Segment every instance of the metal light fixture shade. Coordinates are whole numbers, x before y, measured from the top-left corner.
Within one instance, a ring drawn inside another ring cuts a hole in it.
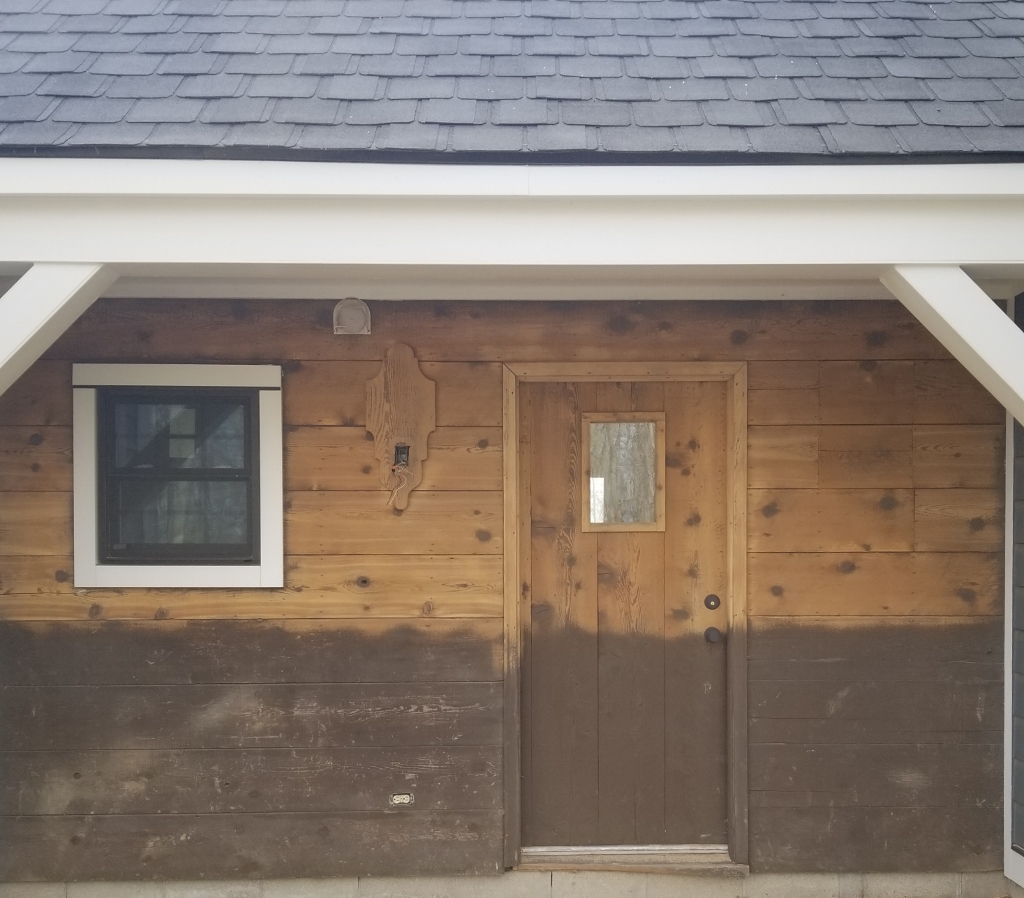
[[[370,311],[365,302],[359,299],[350,297],[342,300],[336,305],[333,314],[333,330],[335,335],[367,335],[371,333],[371,320]]]

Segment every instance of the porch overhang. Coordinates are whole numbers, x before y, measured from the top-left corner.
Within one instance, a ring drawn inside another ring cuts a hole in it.
[[[988,299],[1008,299],[1024,290],[1024,164],[828,166],[542,166],[404,165],[174,160],[2,159],[0,168],[0,274],[15,284],[3,306],[5,337],[23,348],[0,357],[0,388],[5,388],[93,300],[73,287],[36,288],[44,271],[94,270],[93,292],[122,297],[457,299],[823,299],[899,297],[946,346],[1019,417],[1024,417],[1024,379],[1012,374],[1012,356],[1024,357],[1024,338]],[[1001,326],[998,351],[976,324]]]

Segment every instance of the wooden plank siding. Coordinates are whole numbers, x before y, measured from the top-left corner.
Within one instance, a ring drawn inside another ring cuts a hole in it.
[[[373,335],[337,338],[330,332],[332,302],[101,300],[0,401],[0,799],[0,880],[151,879],[495,872],[503,867],[502,752],[503,598],[502,361],[748,361],[749,543],[750,864],[753,870],[975,870],[1000,868],[1002,410],[897,302],[372,303]],[[286,576],[281,590],[76,590],[71,577],[71,362],[272,362],[284,365]],[[365,386],[393,342],[408,342],[437,386],[437,412],[422,484],[401,516],[386,508],[365,426]],[[523,695],[524,718],[548,708],[586,730],[590,713]],[[526,427],[519,438],[535,452],[569,435]],[[553,474],[530,485],[535,494],[568,488]],[[410,809],[389,808],[388,797],[399,790],[416,794]],[[578,776],[599,777],[599,757],[581,756]],[[582,806],[572,810],[580,832],[597,823]],[[571,659],[534,657],[529,664],[566,664]]]

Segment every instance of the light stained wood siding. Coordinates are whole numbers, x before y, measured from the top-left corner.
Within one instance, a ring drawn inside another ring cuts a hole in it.
[[[486,871],[501,866],[502,560],[506,549],[502,502],[502,362],[743,360],[748,363],[751,866],[760,870],[995,869],[999,863],[1002,410],[897,302],[633,303],[374,303],[372,336],[334,337],[328,301],[100,301],[0,401],[0,667],[7,714],[27,723],[3,744],[2,768],[55,784],[23,804],[0,788],[0,879],[211,876]],[[284,365],[286,578],[281,590],[76,590],[71,581],[71,362],[276,362]],[[437,412],[422,484],[401,516],[386,507],[365,426],[365,386],[393,342],[409,343],[437,388]],[[417,806],[399,815],[386,809],[388,793],[403,776],[414,785]],[[209,838],[210,851],[185,855],[168,847],[145,862],[147,846],[183,839]],[[113,786],[143,767],[155,775],[120,799]],[[317,847],[292,856],[278,848],[286,830]],[[125,723],[157,696],[167,714],[147,713],[135,731]],[[248,827],[244,840],[234,831],[233,813]],[[290,764],[311,772],[300,784]]]

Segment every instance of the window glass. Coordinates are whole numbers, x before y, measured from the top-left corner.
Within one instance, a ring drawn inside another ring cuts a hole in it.
[[[622,422],[589,422],[590,468],[590,524],[651,524],[657,521],[656,495],[657,485],[657,426],[655,421],[626,421]]]
[[[246,562],[257,560],[257,482],[254,476],[256,391],[203,389],[107,389],[100,394],[101,530],[105,536],[102,553],[105,562],[161,563]]]

